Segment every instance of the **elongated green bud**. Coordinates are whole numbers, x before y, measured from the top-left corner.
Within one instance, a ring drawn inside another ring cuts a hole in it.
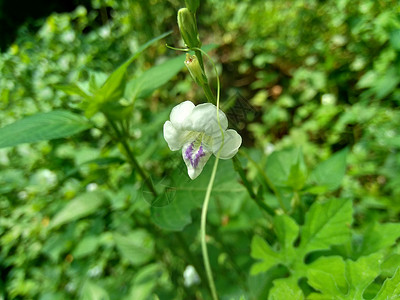
[[[198,59],[196,55],[194,55],[190,56],[187,52],[185,62],[184,62],[190,73],[195,82],[199,85],[202,86],[207,83],[207,78],[204,72],[199,63]]]
[[[179,29],[180,29],[181,35],[185,43],[188,48],[199,47],[201,46],[201,41],[200,43],[196,22],[194,16],[194,14],[190,12],[187,8],[181,8],[178,12],[178,17],[177,17]]]
[[[188,8],[190,12],[195,13],[199,6],[200,2],[200,0],[185,0],[186,7]]]

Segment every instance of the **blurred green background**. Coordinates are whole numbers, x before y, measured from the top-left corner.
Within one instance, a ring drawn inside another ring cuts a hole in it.
[[[398,222],[400,214],[400,6],[397,0],[341,0],[337,1],[297,0],[272,1],[202,0],[197,16],[200,36],[204,45],[215,44],[212,54],[220,74],[222,106],[230,117],[230,126],[242,134],[244,150],[262,166],[273,151],[291,147],[301,148],[307,165],[312,167],[341,149],[349,148],[347,172],[340,187],[325,196],[349,197],[354,201],[354,229],[356,235],[365,232],[373,222]],[[209,299],[204,275],[198,233],[200,210],[184,209],[184,221],[173,221],[176,207],[162,213],[154,212],[143,198],[143,190],[136,174],[126,162],[119,148],[96,127],[70,138],[0,149],[0,299]],[[129,69],[129,77],[139,76],[152,66],[160,65],[181,54],[166,48],[165,44],[183,47],[176,22],[176,14],[184,1],[93,0],[66,12],[53,12],[45,18],[32,20],[18,28],[15,36],[2,34],[0,61],[0,127],[28,115],[55,109],[77,110],[80,97],[57,87],[78,83],[85,88],[95,78],[104,78],[148,40],[170,30],[172,34],[146,50]],[[233,200],[222,195],[211,207],[209,222],[211,262],[222,299],[238,299],[244,293],[250,299],[265,299],[275,274],[249,275],[251,239],[255,233],[268,236],[267,221],[242,189]],[[200,90],[191,80],[181,61],[174,64],[180,72],[149,96],[135,99],[131,121],[132,145],[140,162],[156,181],[162,178],[186,184],[188,179],[180,154],[170,152],[162,136],[162,126],[173,106],[187,99],[200,103],[206,101]],[[194,265],[201,278],[188,283],[184,273],[189,265]],[[216,184],[229,186],[239,181],[229,170],[229,175]],[[10,23],[5,1],[1,1],[0,21]],[[185,200],[201,203],[203,194],[184,193]],[[250,163],[248,177],[256,183],[260,180],[256,170]],[[206,186],[209,167],[196,185]],[[232,169],[231,162],[222,162],[220,168],[222,172]],[[100,128],[105,122],[99,114],[93,119]],[[392,252],[400,254],[398,244]],[[316,195],[304,200],[310,203]],[[215,77],[210,70],[210,78],[215,81]]]

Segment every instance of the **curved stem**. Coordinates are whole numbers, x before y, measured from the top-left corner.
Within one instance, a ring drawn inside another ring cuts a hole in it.
[[[209,55],[199,48],[193,48],[193,50],[198,51],[205,54],[212,64],[216,74],[217,82],[217,89],[216,110],[218,125],[220,129],[222,138],[221,145],[216,157],[211,176],[207,189],[202,209],[200,230],[201,236],[201,245],[204,263],[206,271],[213,300],[218,300],[218,297],[210,265],[207,247],[206,242],[206,219],[209,201],[216,174],[217,169],[221,150],[224,144],[224,131],[221,126],[220,122],[219,113],[220,83],[218,73],[216,67],[214,63],[209,56]]]
[[[218,300],[218,298],[214,281],[210,264],[207,247],[206,242],[206,219],[208,207],[209,202],[212,188],[214,182],[219,159],[217,157],[214,165],[209,183],[207,189],[202,209],[201,220],[200,232],[201,236],[201,245],[203,258],[207,276],[213,300]]]

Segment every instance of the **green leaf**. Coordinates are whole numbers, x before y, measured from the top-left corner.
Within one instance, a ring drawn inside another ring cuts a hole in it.
[[[352,203],[350,200],[332,199],[323,203],[316,202],[311,207],[306,216],[305,223],[302,229],[300,248],[306,253],[311,251],[329,249],[330,246],[340,244],[346,242],[350,237],[350,230],[349,228],[352,222]]]
[[[356,257],[360,257],[374,253],[393,245],[400,236],[400,223],[385,223],[387,224],[374,223],[368,227],[364,234],[363,239],[361,243],[357,248],[356,246],[354,252]]]
[[[84,237],[82,240],[81,239],[74,250],[72,254],[73,254],[74,259],[78,259],[89,255],[93,253],[98,249],[99,243],[99,238],[96,236],[92,235]]]
[[[299,227],[297,223],[287,215],[282,215],[275,217],[274,224],[278,239],[283,248],[284,249],[288,249],[293,247],[294,242],[298,236],[299,231]]]
[[[301,149],[292,149],[273,152],[268,158],[266,165],[266,174],[269,179],[274,186],[283,187],[292,186],[294,183],[297,187],[298,183],[294,179],[295,173],[302,172],[303,175],[305,171],[304,161],[303,163]],[[298,168],[295,166],[298,165]],[[289,175],[292,173],[292,176]]]
[[[143,264],[149,261],[153,256],[155,247],[155,243],[153,238],[148,232],[143,229],[138,229],[133,231],[126,235],[122,235],[118,233],[113,233],[114,240],[118,249],[123,257],[136,266]]]
[[[180,56],[170,59],[143,72],[139,77],[129,81],[127,84],[126,92],[125,94],[126,98],[130,100],[140,98],[144,99],[151,95],[154,91],[166,83],[181,70],[184,66],[184,56]]]
[[[285,278],[283,279],[278,279],[274,281],[274,285],[270,292],[268,300],[303,300],[304,296],[302,291],[298,286],[296,281],[291,278]]]
[[[336,295],[347,294],[347,284],[345,276],[345,263],[342,257],[336,256],[332,256],[330,257],[322,257],[317,260],[309,265],[307,271],[307,276],[308,282],[312,287],[331,299],[336,299]]]
[[[156,264],[152,264],[143,267],[136,273],[133,281],[133,285],[130,293],[128,299],[143,300],[147,300],[156,286],[159,279],[162,271],[160,265]]]
[[[49,112],[36,114],[19,120],[0,129],[0,148],[9,147],[24,143],[31,143],[45,140],[49,140],[59,138],[65,138],[92,127],[92,126],[86,119],[79,115],[67,111],[59,110]]]
[[[383,254],[375,253],[368,256],[361,257],[357,261],[347,260],[346,263],[346,271],[345,275],[348,283],[349,290],[347,295],[349,299],[363,299],[362,296],[365,290],[374,280],[378,276],[380,272],[380,265]]]
[[[155,42],[163,38],[172,32],[167,32],[149,41],[141,47],[140,47],[138,51],[125,62],[114,71],[107,79],[100,89],[94,92],[93,98],[89,104],[86,110],[86,116],[90,117],[94,115],[100,107],[99,106],[106,102],[112,102],[117,101],[122,98],[125,92],[125,88],[127,80],[126,76],[126,72],[131,63],[148,47]]]
[[[297,160],[295,164],[291,166],[288,178],[286,184],[294,190],[301,190],[306,182],[307,178],[307,170],[304,162],[304,158],[302,153],[299,149]]]
[[[345,174],[346,168],[346,158],[348,153],[348,149],[346,148],[332,155],[331,157],[317,165],[310,175],[309,182],[316,184],[319,186],[323,186],[330,190],[337,189],[340,185],[343,178]]]
[[[82,288],[81,293],[80,300],[109,300],[110,298],[106,290],[101,287],[101,286],[89,280],[87,280],[84,284]]]
[[[74,83],[75,84],[61,85],[54,85],[54,89],[55,88],[64,92],[69,95],[75,95],[80,96],[85,99],[90,99],[91,96],[86,93],[83,89],[76,84]]]
[[[382,286],[382,287],[374,299],[375,300],[396,300],[400,299],[400,267],[398,267],[396,272],[392,278],[388,279],[386,279]]]
[[[166,230],[180,231],[191,222],[191,211],[196,208],[200,208],[204,199],[215,158],[210,158],[201,175],[195,180],[190,180],[187,174],[186,166],[181,162],[182,169],[178,169],[170,176],[172,181],[169,185],[165,187],[168,191],[166,195],[170,199],[164,200],[160,202],[171,204],[161,207],[156,204],[151,207],[151,217],[155,224]],[[224,201],[229,201],[234,197],[245,197],[247,194],[245,189],[238,181],[237,175],[233,168],[231,161],[220,161],[212,191],[211,197],[218,197],[222,203]]]
[[[154,91],[166,83],[174,76],[184,67],[185,55],[181,55],[179,56],[168,60],[145,71],[138,77],[129,81],[126,88],[125,97],[128,99],[146,98],[150,96]],[[204,51],[208,51],[216,47],[216,45],[209,45],[204,47]]]
[[[255,259],[263,260],[252,265],[251,272],[250,270],[251,275],[255,275],[261,272],[265,272],[269,269],[275,265],[280,263],[279,254],[271,249],[271,248],[265,240],[258,236],[254,236],[252,240],[251,247],[251,256]]]
[[[52,220],[50,224],[51,228],[57,227],[62,225],[68,223],[95,213],[98,209],[104,202],[104,196],[99,192],[89,192],[82,194],[72,200],[59,212],[55,216]]]

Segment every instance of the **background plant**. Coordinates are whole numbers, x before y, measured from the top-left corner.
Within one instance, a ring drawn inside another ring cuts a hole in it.
[[[384,299],[398,295],[399,267],[399,132],[399,7],[397,1],[279,1],[209,1],[201,2],[196,18],[203,44],[217,44],[213,53],[221,77],[223,109],[231,119],[230,125],[240,131],[246,145],[238,156],[253,191],[252,196],[230,161],[221,161],[214,186],[207,231],[211,264],[221,299],[287,299],[288,295],[295,299]],[[213,162],[209,163],[193,186],[188,178],[179,154],[170,152],[162,137],[161,128],[173,106],[187,99],[203,99],[202,90],[194,86],[184,67],[184,57],[165,48],[164,43],[180,45],[175,13],[184,5],[176,1],[154,1],[151,6],[141,1],[93,1],[93,7],[107,7],[111,12],[100,28],[93,25],[100,13],[79,7],[72,13],[50,15],[36,34],[21,28],[19,38],[0,57],[1,143],[10,143],[10,136],[5,136],[5,126],[26,116],[57,110],[63,113],[51,113],[50,124],[68,124],[83,131],[70,137],[3,148],[0,153],[1,208],[0,227],[1,295],[8,299],[152,299],[206,299],[210,298],[202,266],[198,230],[201,205]],[[114,71],[149,41],[172,29],[174,33],[148,47],[131,64],[115,89],[119,99],[110,106],[92,99]],[[126,142],[146,175],[150,177],[162,199],[155,203],[138,170],[133,167],[122,141]],[[183,273],[189,264],[199,273],[200,283],[185,284]],[[118,127],[116,132],[103,114],[113,112]],[[264,204],[272,208],[274,216],[259,207]],[[212,72],[208,72],[212,89],[214,85]],[[125,129],[123,138],[116,133]]]

